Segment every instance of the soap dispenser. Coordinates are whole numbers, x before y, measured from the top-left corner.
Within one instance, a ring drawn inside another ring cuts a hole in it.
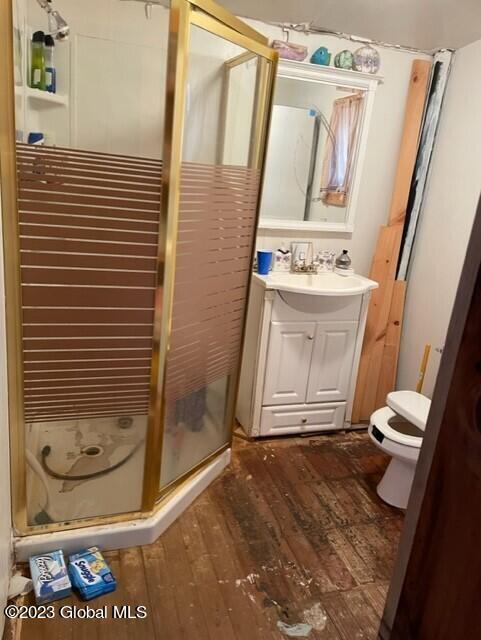
[[[348,250],[343,250],[342,253],[337,256],[335,263],[335,270],[337,274],[344,275],[349,275],[354,272],[351,266],[351,259],[348,253]]]
[[[276,251],[274,263],[274,271],[282,271],[289,272],[291,267],[291,253],[285,246],[283,242],[280,248]]]

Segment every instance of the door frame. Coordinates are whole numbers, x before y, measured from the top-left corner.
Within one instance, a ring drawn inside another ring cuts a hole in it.
[[[409,601],[416,597],[410,589],[423,569],[421,562],[425,557],[423,552],[426,548],[429,535],[436,535],[432,513],[433,503],[439,504],[443,496],[435,493],[435,486],[441,475],[439,465],[432,466],[440,452],[440,438],[449,428],[452,439],[463,433],[458,424],[446,419],[446,408],[462,400],[456,397],[453,385],[460,373],[456,368],[458,357],[470,347],[462,343],[468,321],[481,305],[479,295],[481,284],[481,201],[480,197],[455,300],[426,428],[423,445],[419,457],[400,542],[395,566],[379,631],[379,640],[413,640],[418,637],[410,635],[409,626],[411,622]],[[443,475],[443,483],[449,482],[449,475]],[[451,608],[451,615],[456,616],[456,612]],[[436,562],[443,561],[437,556]]]

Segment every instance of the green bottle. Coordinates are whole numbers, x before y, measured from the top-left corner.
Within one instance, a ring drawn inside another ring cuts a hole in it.
[[[44,45],[45,35],[43,31],[38,31],[33,34],[31,46],[31,80],[30,84],[32,88],[38,88],[36,89],[46,90],[46,73],[45,62]]]

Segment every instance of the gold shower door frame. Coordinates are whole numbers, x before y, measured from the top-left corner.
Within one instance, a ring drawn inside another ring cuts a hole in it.
[[[157,265],[149,410],[141,510],[110,516],[96,516],[73,521],[31,526],[27,524],[26,489],[25,426],[23,388],[22,313],[15,138],[15,113],[12,0],[0,0],[0,54],[4,68],[0,76],[0,180],[2,209],[5,282],[9,413],[13,524],[17,535],[28,535],[124,521],[148,516],[163,505],[183,483],[231,445],[231,441],[159,492],[159,484],[165,417],[164,413],[165,373],[171,332],[176,262],[176,242],[178,228],[181,168],[190,27],[194,25],[246,49],[247,53],[259,57],[249,166],[260,171],[259,200],[262,187],[266,142],[278,56],[269,46],[266,38],[211,0],[172,0],[170,14],[163,152],[162,188]],[[226,419],[233,425],[239,374],[237,370],[229,387],[227,402]],[[256,222],[259,214],[258,200]]]
[[[190,29],[193,25],[244,48],[247,53],[258,56],[259,63],[256,86],[254,121],[251,138],[250,167],[261,170],[264,162],[267,126],[270,113],[277,58],[277,53],[267,46],[266,38],[210,0],[174,0],[171,4],[170,27],[170,42],[167,65],[167,93],[162,181],[162,212],[160,228],[158,284],[162,287],[163,305],[155,308],[154,327],[154,351],[151,384],[151,406],[147,439],[147,450],[154,452],[146,461],[144,480],[143,509],[150,509],[153,501],[158,503],[163,497],[231,445],[231,441],[215,452],[192,469],[159,491],[159,483],[165,420],[165,382],[167,358],[171,331],[176,263],[176,244],[179,219],[180,183],[185,113],[185,103],[189,54]],[[231,425],[231,440],[239,375],[238,370],[229,385],[225,420]]]

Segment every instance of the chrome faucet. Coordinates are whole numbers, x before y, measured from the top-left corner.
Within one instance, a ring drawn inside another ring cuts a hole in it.
[[[307,263],[305,258],[292,263],[291,268],[291,273],[316,274],[317,272],[317,266],[314,262]]]

